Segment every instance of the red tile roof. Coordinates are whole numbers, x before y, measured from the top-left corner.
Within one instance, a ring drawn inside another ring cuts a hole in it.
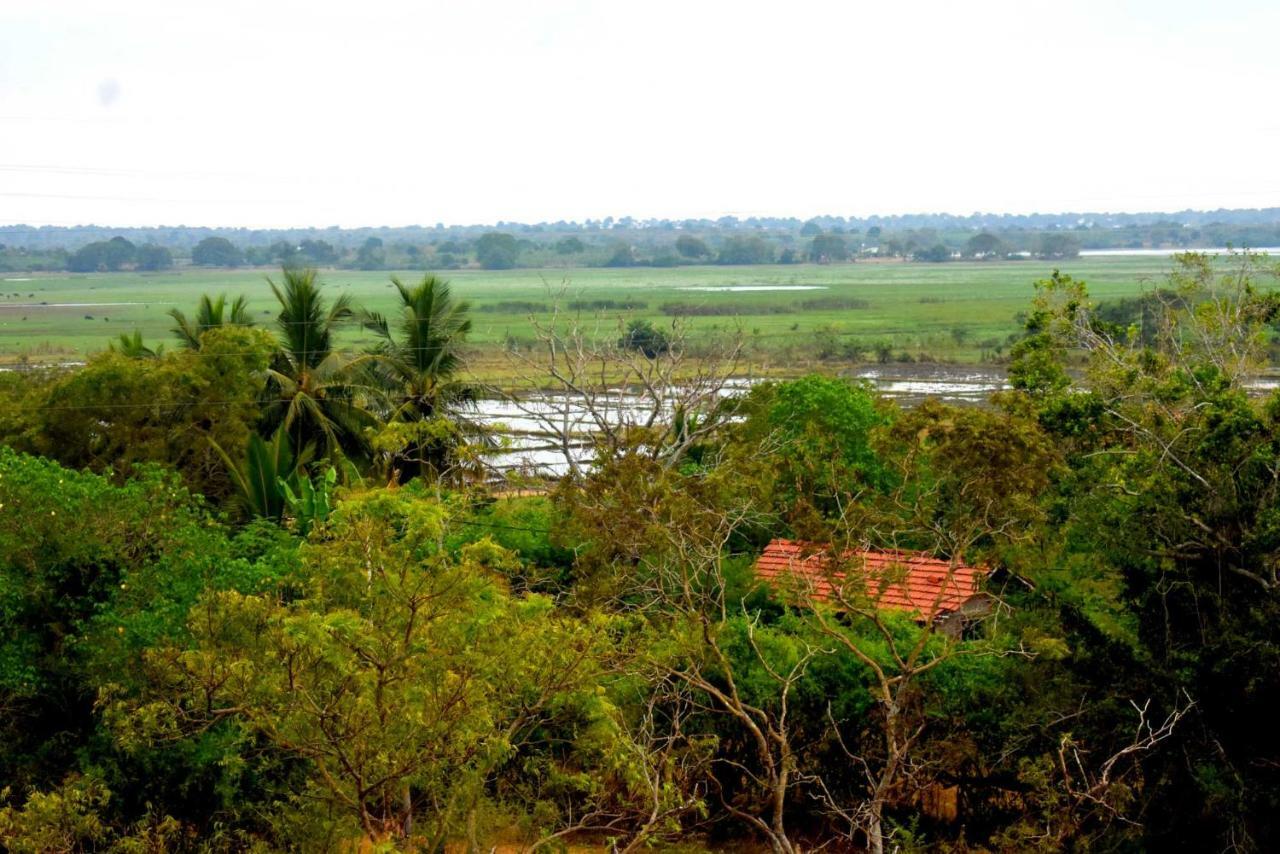
[[[833,587],[844,584],[845,572],[861,570],[865,578],[865,587],[849,585],[845,594],[851,597],[865,596],[881,608],[911,612],[932,617],[955,611],[980,593],[979,584],[988,573],[986,569],[961,564],[952,569],[950,563],[918,552],[861,550],[847,552],[840,567],[827,567],[826,551],[819,545],[776,538],[766,548],[756,564],[757,577],[781,589],[793,583],[818,599],[831,599]]]

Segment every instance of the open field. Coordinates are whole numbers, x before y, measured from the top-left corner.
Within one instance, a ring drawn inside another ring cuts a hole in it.
[[[1016,315],[1027,308],[1033,293],[1032,282],[1048,275],[1055,266],[1044,261],[983,263],[865,263],[830,265],[483,271],[469,270],[447,272],[459,296],[470,301],[475,311],[472,343],[492,353],[510,336],[521,341],[531,337],[528,313],[551,302],[551,292],[566,286],[565,300],[638,304],[644,308],[604,308],[604,315],[669,320],[671,311],[704,312],[687,320],[692,327],[712,333],[742,326],[761,360],[785,361],[790,355],[811,352],[823,331],[868,347],[882,341],[901,351],[965,363],[976,362],[1018,329]],[[139,329],[150,344],[169,339],[169,308],[191,312],[202,293],[249,296],[251,313],[268,325],[276,310],[262,270],[209,270],[188,268],[161,273],[10,275],[0,280],[0,362],[12,362],[25,356],[34,362],[70,360],[102,349],[119,334]],[[1102,299],[1132,295],[1161,280],[1173,262],[1166,257],[1090,257],[1061,263],[1062,270],[1089,282],[1091,294]],[[334,293],[346,292],[368,309],[386,311],[392,307],[391,273],[331,270],[321,276]],[[357,346],[362,338],[353,330],[344,344]],[[398,274],[406,281],[422,275],[419,271]],[[766,290],[717,290],[729,288],[762,288]]]

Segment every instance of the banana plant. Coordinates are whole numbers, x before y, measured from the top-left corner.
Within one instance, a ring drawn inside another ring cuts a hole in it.
[[[283,520],[287,502],[285,493],[280,488],[280,482],[294,478],[311,458],[313,450],[308,444],[299,455],[295,453],[287,432],[283,428],[277,429],[268,441],[255,434],[249,438],[244,461],[237,463],[215,442],[214,448],[224,461],[239,495],[240,503],[249,516],[277,521]]]
[[[333,492],[337,482],[337,470],[330,465],[322,475],[311,478],[302,471],[296,471],[290,479],[278,478],[277,483],[280,492],[283,496],[292,517],[296,522],[298,532],[304,536],[318,524],[323,523],[328,517],[333,507]]]

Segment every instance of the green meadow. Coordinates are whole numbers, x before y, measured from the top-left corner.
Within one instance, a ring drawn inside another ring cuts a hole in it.
[[[610,335],[614,318],[642,317],[669,323],[674,312],[687,313],[686,323],[709,336],[741,328],[752,342],[752,352],[777,364],[811,355],[818,340],[852,341],[869,348],[885,343],[898,352],[961,363],[982,361],[1019,329],[1017,317],[1031,302],[1034,282],[1051,274],[1054,264],[1037,261],[1008,262],[895,263],[883,262],[823,265],[482,271],[462,270],[444,274],[473,308],[474,329],[469,341],[481,352],[495,353],[504,342],[531,340],[530,313],[542,314],[558,294],[585,314],[602,316]],[[168,309],[192,311],[201,293],[248,296],[252,315],[266,325],[272,321],[276,305],[266,282],[271,270],[215,270],[183,268],[161,273],[7,275],[0,283],[0,362],[76,360],[106,347],[117,335],[139,329],[150,344],[170,339]],[[1102,300],[1130,296],[1159,283],[1173,262],[1165,257],[1092,257],[1062,262],[1063,271],[1088,281],[1092,295]],[[328,270],[321,277],[333,294],[348,293],[361,305],[376,312],[392,308],[391,272]],[[344,344],[359,347],[363,337],[353,328]],[[422,276],[422,272],[400,272],[404,281]],[[770,288],[766,290],[706,290],[730,288]]]

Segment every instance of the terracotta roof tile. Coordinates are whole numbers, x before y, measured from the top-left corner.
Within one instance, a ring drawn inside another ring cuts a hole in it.
[[[989,572],[985,569],[961,564],[952,570],[950,563],[918,552],[861,550],[846,552],[841,566],[831,567],[825,549],[814,544],[775,538],[766,548],[756,563],[757,577],[779,588],[796,583],[818,599],[831,599],[834,586],[844,586],[846,596],[867,598],[881,608],[911,612],[932,617],[954,611],[980,593],[980,582]],[[864,585],[845,584],[846,572],[861,571]]]

